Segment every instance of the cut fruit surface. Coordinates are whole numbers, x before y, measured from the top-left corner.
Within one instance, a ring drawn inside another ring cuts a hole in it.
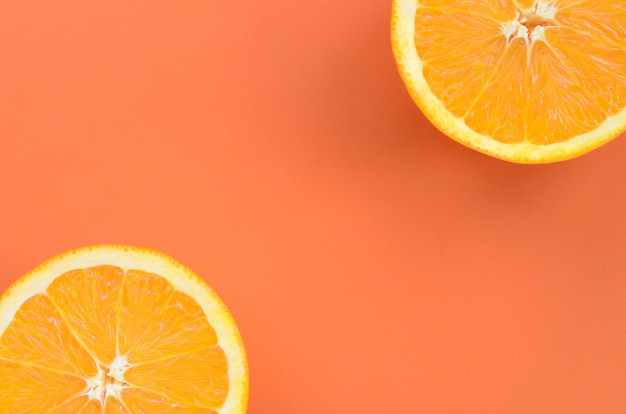
[[[391,37],[393,50],[400,74],[412,98],[431,122],[449,137],[469,147],[498,158],[520,163],[544,163],[565,160],[584,154],[612,140],[626,129],[626,5],[618,1],[566,0],[393,0]]]
[[[152,250],[126,246],[101,245],[77,249],[49,260],[20,279],[0,297],[0,412],[9,414],[26,413],[124,413],[129,414],[170,413],[241,414],[247,411],[248,375],[245,351],[237,326],[222,301],[204,281],[190,270],[166,255]]]

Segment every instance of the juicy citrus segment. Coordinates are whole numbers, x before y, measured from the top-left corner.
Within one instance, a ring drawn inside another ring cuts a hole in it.
[[[159,276],[141,271],[134,270],[127,272],[122,296],[119,321],[119,353],[125,356],[129,363],[133,365],[161,359],[180,354],[182,343],[186,353],[195,352],[217,344],[217,338],[215,332],[208,322],[202,308],[188,295],[175,291],[171,283]],[[184,330],[179,329],[184,325]]]
[[[142,389],[149,390],[162,396],[169,401],[185,405],[205,407],[217,409],[224,403],[228,389],[228,379],[227,362],[223,351],[218,347],[213,347],[201,352],[129,367],[124,376],[125,381],[132,386]],[[199,366],[211,366],[215,368],[210,372],[195,369]]]
[[[82,414],[101,414],[101,408],[99,402],[94,400],[90,400],[86,395],[80,395],[54,408],[45,414],[81,413]]]
[[[92,357],[84,349],[71,332],[66,322],[47,296],[43,294],[38,294],[26,300],[5,331],[0,341],[0,358],[9,361],[19,362],[81,377],[91,377],[97,373],[97,367]]]
[[[537,42],[533,47],[530,65],[531,77],[537,79],[530,84],[530,95],[536,97],[527,114],[527,140],[537,144],[546,144],[566,141],[572,136],[583,134],[595,128],[606,119],[607,114],[602,111],[598,101],[584,86],[583,82],[570,67],[564,65],[564,59],[555,53],[556,48],[543,42]],[[559,92],[565,88],[569,91],[566,95]],[[546,30],[546,38],[550,37],[551,30]]]
[[[420,7],[431,8],[436,8],[442,10],[462,12],[472,11],[469,16],[484,16],[492,18],[513,18],[516,10],[514,2],[507,0],[486,1],[482,0],[465,0],[461,2],[457,0],[420,0]]]
[[[478,96],[492,75],[493,69],[506,49],[506,39],[500,36],[487,37],[483,35],[484,28],[491,26],[491,30],[497,32],[498,23],[484,16],[455,13],[448,10],[425,8],[418,8],[416,19],[428,20],[427,29],[417,28],[415,34],[417,50],[424,64],[424,76],[431,89],[441,100],[448,110],[456,116],[462,117],[467,113],[468,107],[467,96]],[[462,25],[467,28],[465,32],[459,32],[454,25]],[[442,48],[440,44],[446,44],[446,48]]]
[[[584,84],[586,91],[597,91],[592,95],[598,105],[587,108],[587,110],[601,112],[610,116],[618,114],[626,105],[626,53],[626,49],[608,36],[604,37],[595,36],[590,33],[586,33],[576,28],[576,24],[582,24],[576,19],[569,19],[573,21],[571,26],[546,31],[546,38],[551,46],[551,50],[568,70],[571,75],[577,79],[579,84]],[[580,43],[585,45],[584,49],[579,48]]]
[[[126,406],[131,413],[155,413],[178,414],[217,414],[218,412],[209,408],[172,402],[155,393],[138,388],[134,388],[124,392],[123,397]]]
[[[495,66],[496,71],[492,71],[492,76],[484,83],[480,93],[473,97],[472,101],[463,103],[468,107],[464,122],[471,128],[482,135],[497,137],[500,141],[508,143],[519,143],[524,141],[526,137],[524,133],[526,112],[528,103],[525,97],[528,93],[528,87],[525,81],[527,58],[527,48],[523,39],[514,39],[505,49],[502,57]]]
[[[45,413],[185,413],[240,414],[245,412],[247,404],[247,365],[242,343],[234,321],[216,294],[196,275],[169,257],[153,251],[122,246],[95,246],[74,251],[51,260],[28,274],[3,295],[0,302],[0,413],[38,412]]]
[[[129,411],[122,404],[117,398],[111,397],[106,397],[104,405],[104,414],[129,414]]]
[[[102,412],[101,404],[97,401],[91,400],[92,401],[88,401],[86,405],[82,408],[82,411],[78,411],[82,414],[101,414]],[[73,412],[68,409],[69,410],[66,410],[62,411],[62,413],[66,413]],[[59,414],[61,414],[61,413],[60,411]]]
[[[496,157],[516,162],[530,163],[560,161],[583,154],[611,140],[626,129],[626,10],[620,2],[545,0],[471,0],[467,1],[437,0],[394,0],[392,16],[392,45],[400,73],[412,97],[430,121],[450,137],[465,145]]]
[[[49,410],[62,405],[83,391],[85,386],[84,380],[78,377],[20,363],[0,359],[0,407],[2,413],[45,413]]]
[[[509,3],[511,3],[515,4],[520,10],[527,10],[531,9],[535,6],[536,2],[536,0],[514,0]],[[503,1],[510,2],[506,0],[505,0],[501,0]]]
[[[124,275],[122,268],[111,266],[98,266],[85,269],[79,269],[68,272],[54,280],[47,289],[46,293],[50,299],[63,314],[63,320],[67,322],[76,336],[92,356],[102,365],[108,365],[112,363],[117,353],[116,344],[118,311],[120,291]],[[83,292],[78,298],[74,292]],[[92,305],[98,302],[98,306]]]

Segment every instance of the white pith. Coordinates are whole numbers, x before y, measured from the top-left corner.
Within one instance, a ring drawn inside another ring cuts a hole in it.
[[[501,25],[501,33],[506,36],[509,42],[517,38],[527,39],[530,46],[537,41],[546,41],[545,36],[545,26],[540,24],[528,29],[528,23],[533,19],[541,19],[550,22],[554,19],[558,10],[553,6],[551,1],[536,0],[534,5],[528,9],[518,10],[516,18]]]
[[[88,396],[89,400],[98,400],[103,407],[107,397],[112,397],[121,400],[122,394],[122,390],[129,387],[124,378],[124,373],[130,366],[125,357],[118,355],[109,367],[103,368],[98,366],[98,373],[92,378],[86,380],[87,386],[84,394]]]

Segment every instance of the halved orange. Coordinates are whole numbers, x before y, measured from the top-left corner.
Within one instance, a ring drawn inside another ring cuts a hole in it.
[[[248,375],[246,357],[241,337],[232,316],[215,292],[199,277],[186,267],[162,253],[137,247],[102,245],[77,249],[47,261],[17,281],[0,299],[0,412],[9,414],[26,413],[48,414],[99,413],[241,414],[246,412],[248,392]]]
[[[464,145],[494,157],[520,163],[545,163],[569,159],[586,153],[610,141],[626,129],[626,5],[623,1],[565,0],[393,0],[391,37],[393,50],[400,74],[412,98],[430,121],[445,134]]]

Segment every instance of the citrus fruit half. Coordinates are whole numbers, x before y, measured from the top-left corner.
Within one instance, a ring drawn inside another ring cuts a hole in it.
[[[188,268],[162,253],[137,247],[102,245],[78,249],[58,256],[44,263],[17,281],[0,297],[0,413],[74,414],[169,413],[242,414],[247,410],[248,376],[246,357],[241,337],[233,319],[223,303],[209,286]]]
[[[622,1],[569,0],[393,0],[391,26],[392,47],[400,74],[411,96],[428,119],[445,134],[466,146],[495,157],[519,163],[545,163],[569,159],[586,153],[610,141],[626,129],[626,4]]]

